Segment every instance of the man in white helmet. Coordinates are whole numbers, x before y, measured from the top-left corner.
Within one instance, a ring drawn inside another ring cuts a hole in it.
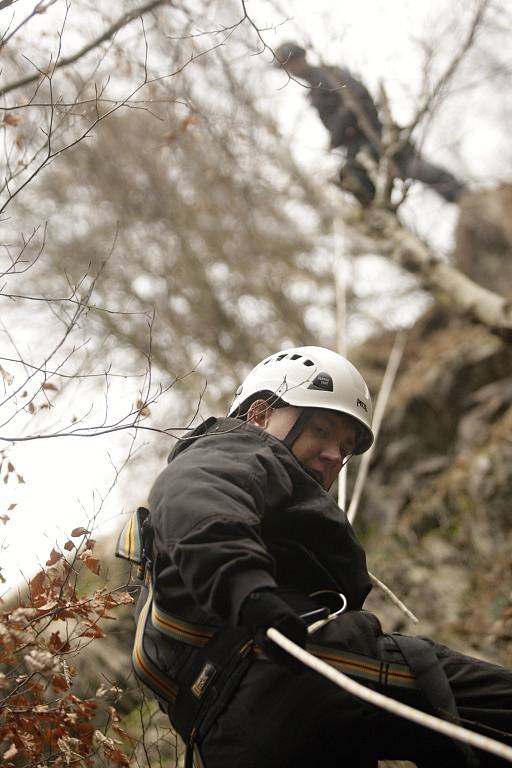
[[[378,619],[362,609],[370,584],[364,552],[346,518],[328,491],[346,460],[369,449],[373,441],[370,392],[358,371],[341,355],[319,347],[299,347],[272,354],[253,369],[238,389],[227,419],[210,419],[177,444],[149,496],[150,513],[141,508],[120,536],[118,554],[145,566],[147,578],[138,606],[138,626],[133,655],[135,672],[154,692],[187,746],[187,765],[221,768],[375,767],[379,759],[409,759],[421,766],[464,766],[476,757],[448,740],[363,703],[297,663],[265,637],[271,626],[324,660],[370,686],[414,706],[452,718],[471,719],[477,728],[510,742],[512,738],[512,674],[501,668],[478,662],[425,640],[383,634]],[[326,612],[344,610],[308,640],[307,625]],[[499,759],[482,756],[481,766],[501,765]]]

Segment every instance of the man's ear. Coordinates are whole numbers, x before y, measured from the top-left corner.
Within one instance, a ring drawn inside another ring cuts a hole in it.
[[[269,416],[273,409],[268,404],[268,402],[262,399],[258,399],[252,403],[248,410],[246,419],[248,423],[254,424],[254,425],[264,429],[267,424]]]

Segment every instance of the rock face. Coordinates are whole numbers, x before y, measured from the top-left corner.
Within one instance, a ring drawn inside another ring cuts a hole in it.
[[[373,462],[358,526],[366,541],[371,569],[399,592],[423,621],[416,632],[432,635],[467,652],[510,664],[512,660],[512,515],[512,347],[480,327],[449,319],[439,310],[430,311],[410,333],[408,345]],[[388,629],[403,628],[403,618],[384,604],[380,595],[374,595],[371,602],[390,622]],[[370,348],[360,350],[361,363],[372,366],[372,349],[379,348],[379,358],[374,363],[372,378],[382,366],[383,345],[373,342]]]
[[[459,202],[460,213],[456,233],[456,245],[454,253],[454,263],[463,272],[484,286],[503,295],[512,296],[512,184],[503,184],[495,188],[466,193]]]

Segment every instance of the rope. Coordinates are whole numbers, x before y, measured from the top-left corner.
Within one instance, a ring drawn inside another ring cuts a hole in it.
[[[370,572],[369,576],[372,582],[384,592],[390,599],[405,615],[409,619],[414,623],[418,625],[419,620],[416,616],[396,595],[387,585]]]
[[[277,630],[271,627],[267,631],[267,637],[285,651],[307,666],[325,677],[347,692],[373,705],[451,738],[456,739],[475,748],[488,752],[512,763],[512,748],[492,738],[479,734],[416,709],[366,687],[317,658],[291,641]]]
[[[406,334],[400,331],[396,336],[388,361],[377,400],[373,420],[374,444],[364,453],[360,463],[347,515],[349,521],[352,525],[356,516],[358,507],[376,444],[387,403],[392,390],[406,344]]]

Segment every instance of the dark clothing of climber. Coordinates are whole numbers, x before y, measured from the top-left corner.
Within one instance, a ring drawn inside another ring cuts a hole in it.
[[[426,768],[464,768],[468,754],[453,742],[356,699],[310,669],[301,669],[263,635],[271,625],[317,656],[374,689],[429,712],[451,712],[456,703],[462,723],[512,745],[512,673],[427,641],[383,633],[378,618],[362,608],[371,587],[364,551],[328,488],[350,455],[363,453],[372,443],[370,395],[363,379],[352,365],[338,354],[314,346],[283,351],[265,360],[250,373],[238,391],[228,419],[210,419],[176,445],[168,465],[155,482],[149,498],[151,528],[129,521],[119,540],[118,555],[140,562],[138,551],[145,548],[149,578],[138,602],[138,625],[133,656],[136,674],[155,692],[177,731],[194,750],[195,765],[207,768],[339,768],[345,765],[374,768],[379,759],[409,759]],[[304,616],[342,593],[348,610],[307,638]],[[506,765],[503,760],[479,753],[482,768]],[[434,688],[421,682],[426,660],[435,681]]]
[[[275,52],[278,61],[290,75],[308,82],[311,87],[308,96],[330,136],[330,149],[342,147],[346,150],[346,161],[340,172],[340,180],[343,187],[354,194],[363,205],[368,205],[374,197],[375,187],[365,167],[358,158],[359,151],[365,150],[375,162],[379,159],[382,134],[382,125],[374,102],[366,87],[345,68],[324,65],[314,66],[307,63],[305,50],[294,43],[285,43]],[[417,148],[410,142],[394,156],[395,175],[401,178],[418,180],[430,187],[449,202],[455,202],[465,190],[465,185],[452,174],[441,167],[424,159]]]

